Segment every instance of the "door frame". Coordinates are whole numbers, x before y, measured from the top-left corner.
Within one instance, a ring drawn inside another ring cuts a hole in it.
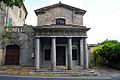
[[[65,47],[65,66],[67,66],[67,45],[66,44],[58,44],[56,45],[56,50],[57,50],[57,45],[58,47],[61,47],[61,46]],[[56,55],[57,55],[57,51],[56,51]],[[56,56],[56,58],[58,57]],[[58,65],[58,66],[60,66]],[[57,60],[57,59],[56,60]],[[57,61],[56,61],[57,62]],[[63,66],[64,66],[64,65]]]
[[[4,65],[7,65],[6,62],[7,48],[7,46],[15,46],[19,47],[19,57],[17,58],[19,58],[18,62],[19,60],[18,64],[15,64],[16,65],[20,65],[21,63],[21,50],[20,46],[15,44],[16,45],[9,45],[5,46],[4,55]],[[11,63],[10,65],[12,65]],[[9,65],[9,64],[8,63],[8,65]],[[13,64],[13,65],[14,65],[14,64]]]

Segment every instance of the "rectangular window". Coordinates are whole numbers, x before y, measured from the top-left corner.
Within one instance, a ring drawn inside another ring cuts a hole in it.
[[[8,18],[8,26],[11,27],[12,25],[12,18]]]
[[[2,19],[1,21],[2,18],[0,16],[0,27],[2,27]]]
[[[49,49],[45,49],[45,59],[46,61],[49,60],[47,61],[51,60],[51,50]]]
[[[65,19],[64,19],[58,18],[60,19],[56,19],[56,25],[65,25]]]
[[[1,19],[1,25],[3,28],[4,24],[4,16],[2,16]]]
[[[72,60],[77,60],[77,49],[72,49]]]

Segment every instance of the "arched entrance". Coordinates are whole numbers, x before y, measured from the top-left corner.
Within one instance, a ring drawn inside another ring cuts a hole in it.
[[[17,45],[10,45],[6,46],[6,52],[5,61],[5,65],[19,65],[19,61],[20,53],[20,47]]]

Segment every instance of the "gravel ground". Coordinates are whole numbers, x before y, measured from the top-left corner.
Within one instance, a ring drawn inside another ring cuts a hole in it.
[[[120,76],[120,70],[117,70],[109,68],[106,68],[102,69],[96,69],[96,70],[100,75],[101,76],[114,76],[112,77],[116,76]]]
[[[0,66],[0,74],[8,74],[23,75],[28,75],[37,76],[41,76],[56,77],[87,77],[85,76],[89,77],[94,76],[105,77],[109,77],[113,76],[112,77],[116,76],[120,76],[120,70],[116,70],[108,68],[104,68],[88,69],[83,69],[82,67],[76,66],[73,67],[73,70],[67,70],[67,67],[62,66],[58,66],[56,71],[53,71],[49,69],[42,68],[39,70],[37,70],[37,71],[30,67],[26,67],[14,66]]]

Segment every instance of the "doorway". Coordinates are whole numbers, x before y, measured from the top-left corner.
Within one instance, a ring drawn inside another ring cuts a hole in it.
[[[56,51],[56,64],[59,65],[66,65],[66,47],[64,46],[57,46]]]
[[[5,65],[19,65],[19,61],[20,53],[20,47],[17,45],[8,45],[10,46],[6,46],[6,52],[5,61]]]

